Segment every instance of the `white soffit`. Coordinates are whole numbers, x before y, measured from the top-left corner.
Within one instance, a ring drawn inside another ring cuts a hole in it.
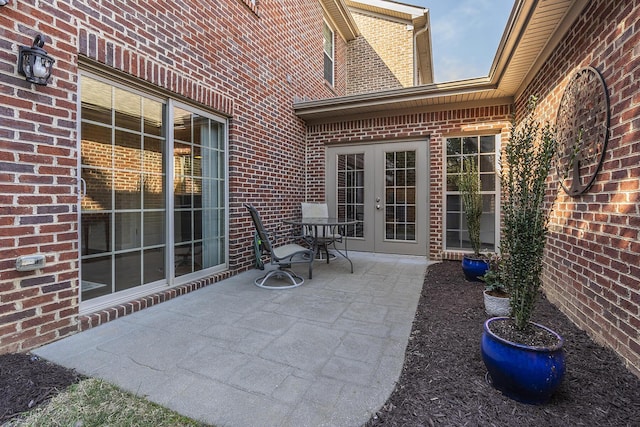
[[[385,0],[346,0],[347,6],[378,14],[385,15],[403,20],[413,21],[412,20],[425,14],[427,9],[421,7]]]
[[[341,35],[344,40],[349,41],[354,39],[359,35],[359,31],[355,22],[343,0],[319,0],[320,3],[325,13],[333,23],[337,32]]]

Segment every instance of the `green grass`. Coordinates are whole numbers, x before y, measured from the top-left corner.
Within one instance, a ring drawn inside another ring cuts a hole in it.
[[[75,427],[106,426],[114,427],[121,426],[151,427],[172,426],[194,426],[203,427],[208,425],[183,416],[152,402],[124,391],[110,384],[98,379],[90,378],[73,385],[53,398],[48,403],[6,423],[5,426],[52,427],[56,426]]]

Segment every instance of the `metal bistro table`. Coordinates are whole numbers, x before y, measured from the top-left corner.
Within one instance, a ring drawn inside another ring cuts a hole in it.
[[[346,226],[356,224],[358,220],[348,220],[331,217],[327,218],[298,217],[296,218],[283,220],[284,223],[302,227],[312,228],[314,233],[313,240],[313,245],[314,253],[317,253],[319,240],[318,235],[318,230],[325,227],[332,228],[337,228],[339,234],[341,235],[344,242],[344,252],[337,248],[335,244],[335,239],[333,242],[333,249],[350,263],[351,273],[353,273],[353,264],[348,255],[347,243]],[[329,257],[327,257],[327,263],[329,263]]]

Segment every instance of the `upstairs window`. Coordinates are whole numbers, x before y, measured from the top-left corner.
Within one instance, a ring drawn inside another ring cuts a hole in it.
[[[324,56],[324,77],[327,82],[329,82],[333,87],[334,83],[334,33],[325,21],[323,26]]]

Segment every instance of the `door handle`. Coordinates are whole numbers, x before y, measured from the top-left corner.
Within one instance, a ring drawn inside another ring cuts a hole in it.
[[[80,182],[80,195],[79,193],[80,198],[84,198],[86,196],[87,192],[87,185],[85,179],[81,178],[79,178]]]
[[[381,205],[379,204],[377,204],[376,207],[377,210],[380,210],[381,209]]]

